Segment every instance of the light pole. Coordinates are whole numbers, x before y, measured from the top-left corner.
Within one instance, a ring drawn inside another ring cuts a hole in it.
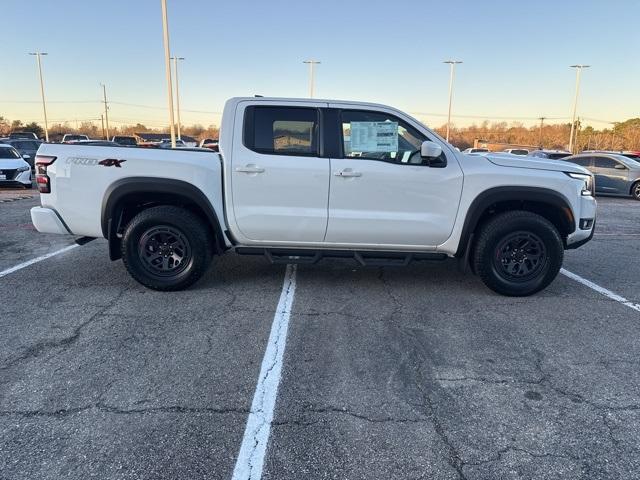
[[[312,98],[314,97],[315,69],[315,65],[322,63],[320,61],[310,60],[306,60],[302,62],[309,65],[309,97]]]
[[[46,107],[43,78],[41,62],[41,56],[49,54],[45,52],[32,52],[28,54],[31,55],[36,56],[37,60],[37,64],[39,73],[40,86],[42,102],[44,118],[45,134],[45,139],[47,143],[49,141],[48,128],[48,124]]]
[[[105,84],[101,84],[103,91],[104,114],[105,124],[106,122],[106,137],[108,141],[109,135],[109,129],[108,110],[108,106],[106,94],[106,86]]]
[[[180,109],[179,91],[178,68],[178,61],[186,59],[183,57],[170,57],[174,61],[175,79],[175,89],[176,103],[177,125],[177,138],[181,140],[181,130]]]
[[[169,33],[168,29],[167,8],[166,0],[161,0],[162,13],[163,31],[164,50],[165,58],[165,66],[167,87],[168,103],[169,110],[170,130],[171,142],[172,148],[176,148],[176,140],[174,120],[173,94],[172,87],[172,78],[170,60],[171,57],[170,52]]]
[[[449,141],[450,134],[451,118],[452,100],[453,88],[453,84],[455,73],[455,65],[463,63],[462,61],[452,60],[448,60],[443,62],[450,65],[450,72],[449,93],[448,116],[447,122],[446,137],[446,141]]]
[[[581,73],[584,68],[589,68],[590,65],[577,64],[575,65],[571,65],[570,68],[576,68],[576,82],[574,102],[573,107],[571,127],[570,133],[569,146],[569,151],[573,154],[574,140],[574,135],[576,119],[577,105],[579,90]]]

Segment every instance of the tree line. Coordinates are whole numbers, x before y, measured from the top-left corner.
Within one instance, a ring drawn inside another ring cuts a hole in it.
[[[526,127],[521,122],[491,122],[487,120],[482,123],[460,128],[452,127],[450,134],[451,143],[462,149],[474,146],[475,140],[493,143],[499,143],[534,146],[549,149],[567,149],[571,127],[571,123],[547,124]],[[587,150],[640,150],[640,118],[633,118],[622,122],[617,122],[610,127],[599,130],[591,126],[577,124],[576,145],[578,151]],[[439,134],[444,136],[446,129],[446,124],[436,129]]]
[[[76,134],[83,134],[93,139],[104,139],[104,134],[101,125],[97,125],[93,122],[88,121],[84,121],[75,126],[67,122],[63,123],[54,123],[49,126],[49,135],[51,139],[67,133]],[[19,120],[14,120],[10,122],[0,115],[0,137],[5,136],[14,131],[21,131],[34,132],[40,138],[44,138],[44,128],[36,122],[32,122],[25,124]],[[109,125],[109,137],[116,135],[132,135],[135,133],[167,133],[169,129],[163,129],[148,127],[141,123],[130,125],[123,125],[117,126]],[[219,128],[214,125],[205,126],[197,124],[187,126],[181,125],[181,133],[199,140],[206,138],[212,138],[217,139],[219,134]]]

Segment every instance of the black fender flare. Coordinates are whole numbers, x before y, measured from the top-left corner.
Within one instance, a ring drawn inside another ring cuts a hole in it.
[[[146,194],[153,194],[156,199],[164,194],[173,198],[177,196],[196,205],[205,215],[216,236],[216,245],[219,250],[225,250],[223,229],[218,216],[210,201],[202,191],[194,185],[185,181],[173,179],[156,177],[128,177],[116,181],[107,188],[102,202],[101,215],[101,227],[103,235],[109,242],[111,259],[119,258],[119,251],[115,251],[113,243],[118,245],[117,230],[121,220],[123,208],[122,201],[126,197],[133,195],[143,201]]]
[[[564,195],[554,190],[542,187],[512,186],[502,186],[488,189],[479,194],[473,201],[467,211],[462,230],[459,244],[456,253],[456,257],[463,257],[469,249],[469,244],[482,216],[488,208],[497,203],[508,201],[533,202],[547,204],[554,208],[559,208],[563,213],[567,222],[568,228],[567,234],[574,232],[576,228],[576,223],[570,203]]]

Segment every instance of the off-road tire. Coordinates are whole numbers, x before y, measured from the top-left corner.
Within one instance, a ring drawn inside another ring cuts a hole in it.
[[[475,272],[490,289],[500,294],[508,296],[526,296],[531,295],[545,288],[555,279],[562,265],[564,250],[562,238],[554,225],[542,216],[528,211],[509,211],[490,218],[479,229],[473,250],[472,265]],[[530,247],[520,248],[508,248],[514,245],[525,245],[528,238]],[[517,278],[527,267],[531,270],[529,274]],[[532,263],[530,256],[538,259],[537,263]],[[518,270],[516,274],[511,273],[513,269]]]
[[[127,224],[121,244],[122,259],[128,272],[136,281],[153,290],[170,291],[185,289],[202,277],[209,267],[213,256],[213,237],[205,223],[197,216],[188,210],[174,206],[167,205],[148,208],[138,214]],[[178,262],[173,259],[179,257],[179,245],[174,253],[173,246],[158,242],[157,238],[169,238],[170,235],[178,239],[173,243],[182,245],[183,262]],[[167,263],[166,271],[162,271],[164,258],[169,256],[168,261],[177,266],[171,269]],[[155,257],[156,264],[152,264],[151,257]]]

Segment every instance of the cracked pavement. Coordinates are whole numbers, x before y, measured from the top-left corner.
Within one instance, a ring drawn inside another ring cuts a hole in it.
[[[505,298],[489,292],[475,276],[459,274],[452,262],[415,264],[405,268],[363,268],[346,261],[332,261],[313,266],[299,265],[281,378],[263,472],[264,479],[640,479],[640,314],[561,275],[546,291],[530,298]],[[165,294],[146,290],[129,278],[120,262],[110,262],[102,239],[0,278],[0,479],[229,479],[235,465],[282,284],[284,266],[271,266],[261,258],[228,256],[218,259],[209,274],[191,290]],[[640,302],[640,207],[632,200],[599,198],[599,234],[583,248],[566,252],[565,268],[636,302]],[[37,235],[28,228],[28,209],[37,201],[26,199],[0,205],[0,257],[0,270],[71,243],[69,238]]]

